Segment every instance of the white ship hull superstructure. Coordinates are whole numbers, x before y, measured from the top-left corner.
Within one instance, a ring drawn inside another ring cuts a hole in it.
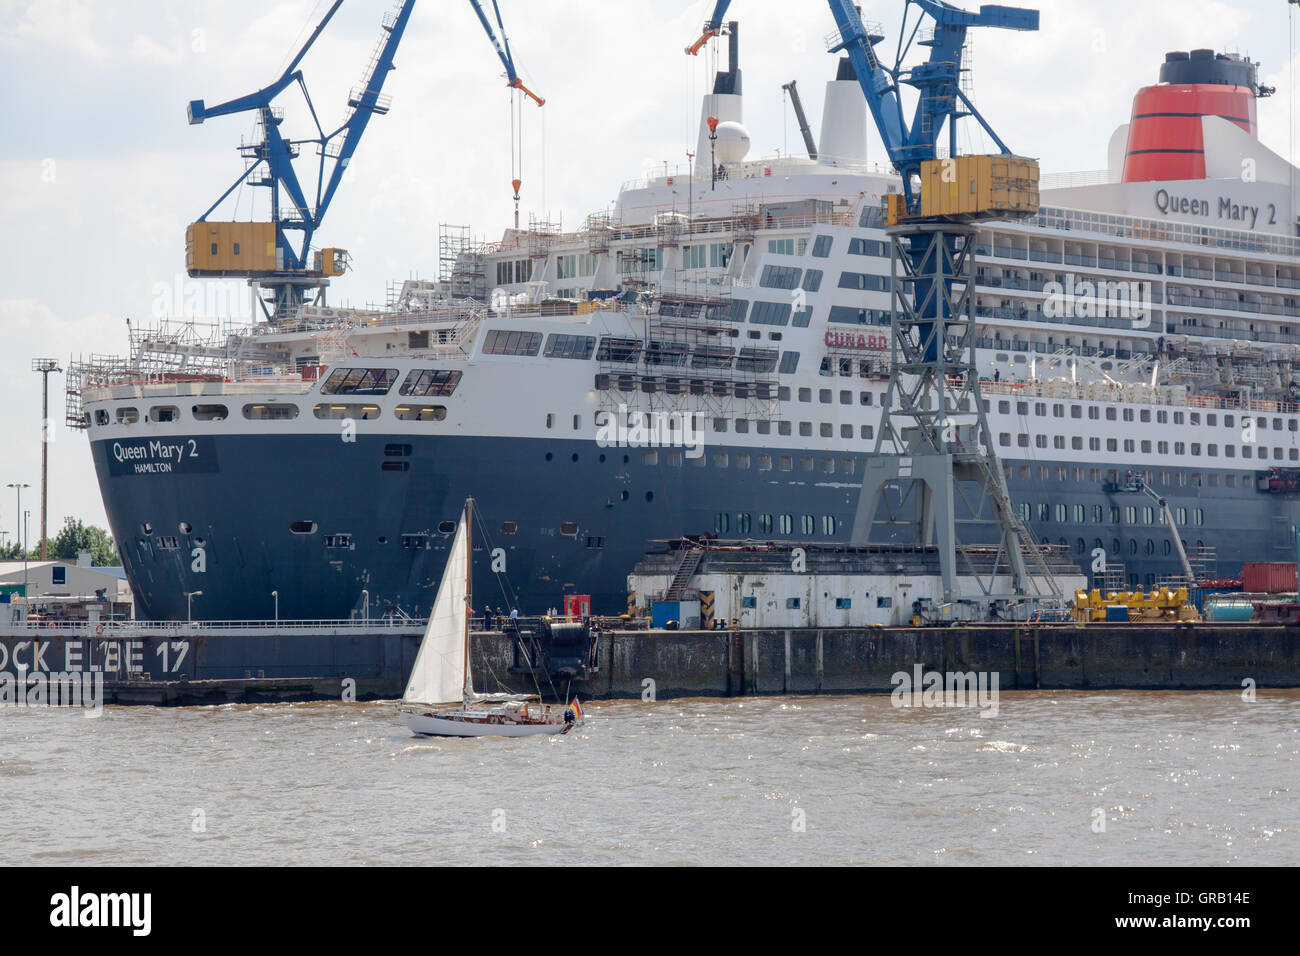
[[[472,493],[485,528],[476,594],[501,594],[494,571],[518,590],[499,602],[533,612],[559,605],[564,592],[592,593],[595,612],[623,610],[625,577],[651,540],[696,533],[763,540],[849,542],[866,459],[874,452],[888,373],[891,257],[879,204],[898,184],[840,136],[836,154],[753,162],[729,154],[719,179],[706,166],[625,184],[613,209],[570,233],[537,222],[485,248],[464,248],[455,272],[440,283],[407,283],[388,311],[304,309],[293,327],[260,327],[237,339],[203,342],[166,330],[137,334],[131,363],[83,365],[78,418],[86,425],[108,515],[143,616],[182,617],[191,591],[196,619],[270,617],[277,590],[281,617],[334,618],[357,612],[427,614],[462,502]],[[1300,255],[1295,197],[1281,171],[1266,164],[1263,178],[1122,182],[1117,171],[1046,188],[1037,218],[982,229],[976,292],[982,390],[1013,500],[1040,542],[1066,549],[1088,570],[1100,551],[1117,581],[1144,586],[1181,571],[1168,529],[1150,499],[1121,490],[1128,472],[1141,472],[1169,502],[1201,573],[1231,575],[1243,561],[1293,557],[1300,468]],[[1204,123],[1229,154],[1242,144],[1208,116]],[[834,80],[835,110],[855,107]],[[1229,163],[1206,145],[1207,163]]]

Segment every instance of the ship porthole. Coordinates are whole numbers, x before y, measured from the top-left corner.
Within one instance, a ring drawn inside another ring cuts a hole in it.
[[[545,460],[549,462],[553,460],[553,453],[549,452],[545,456]]]
[[[188,522],[183,521],[178,524],[179,531],[183,534],[190,534],[192,531],[192,525]]]
[[[387,540],[386,536],[379,536],[377,540],[380,545],[386,544]]]
[[[599,455],[599,462],[604,463],[606,460],[606,455],[602,453],[602,454]]]
[[[625,490],[621,491],[621,500],[627,501],[629,497],[629,492]]]
[[[572,454],[571,459],[574,463],[578,462],[579,458],[579,454],[576,453]]]
[[[653,501],[654,495],[653,491],[647,491],[645,495],[645,501],[649,502]]]
[[[152,526],[150,522],[146,522],[141,524],[141,530],[144,535],[148,536],[152,534]]]

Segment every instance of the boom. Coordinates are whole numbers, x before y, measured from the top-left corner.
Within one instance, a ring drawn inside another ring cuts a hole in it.
[[[796,86],[796,81],[793,80],[782,86],[789,93],[804,143],[810,159],[816,160],[818,156],[817,150]]]
[[[469,0],[506,70],[509,86],[522,92],[536,102],[539,107],[546,102],[526,87],[518,76],[500,14],[497,0],[492,0],[493,10],[501,36],[499,42],[479,0]]]
[[[1195,575],[1181,538],[1181,533],[1174,519],[1173,513],[1166,498],[1149,486],[1141,475],[1130,473],[1126,484],[1116,489],[1122,491],[1138,491],[1144,493],[1154,500],[1161,509],[1164,519],[1172,534],[1174,547],[1181,562],[1189,589],[1195,587]]]

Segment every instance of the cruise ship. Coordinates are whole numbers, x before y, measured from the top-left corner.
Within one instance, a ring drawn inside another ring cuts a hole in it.
[[[324,619],[428,612],[464,499],[473,496],[481,522],[475,591],[489,605],[533,613],[560,606],[564,593],[589,594],[596,614],[626,609],[626,576],[653,541],[693,534],[777,542],[850,543],[865,463],[875,451],[889,372],[892,264],[881,205],[901,187],[894,172],[867,163],[867,104],[847,59],[825,86],[822,128],[805,156],[750,157],[738,63],[733,53],[703,103],[695,165],[623,183],[612,207],[568,231],[536,218],[479,244],[467,229],[445,229],[440,279],[393,284],[385,308],[335,310],[316,303],[220,335],[180,321],[132,328],[129,356],[81,360],[69,375],[69,423],[85,429],[109,521],[142,617],[153,619]],[[1243,562],[1293,558],[1300,503],[1300,279],[1296,169],[1257,139],[1258,65],[1235,55],[1199,50],[1169,53],[1110,142],[1107,171],[1045,176],[1036,217],[981,225],[975,278],[982,394],[1014,506],[1039,543],[1069,553],[1088,573],[1104,565],[1113,582],[1145,588],[1184,571],[1173,537],[1181,535],[1199,578],[1234,576]],[[1175,527],[1133,480],[1136,475],[1168,502]]]

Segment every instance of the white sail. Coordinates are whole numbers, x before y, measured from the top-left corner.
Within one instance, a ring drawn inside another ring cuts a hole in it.
[[[407,702],[426,704],[460,703],[469,680],[466,664],[467,586],[468,555],[466,522],[462,514],[432,610],[403,699]]]

